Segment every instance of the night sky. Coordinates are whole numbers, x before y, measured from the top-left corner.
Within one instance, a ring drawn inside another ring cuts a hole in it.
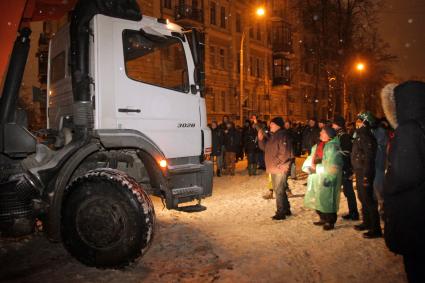
[[[398,61],[393,66],[393,72],[399,77],[403,79],[420,78],[425,81],[425,0],[385,0],[385,5],[382,9],[380,17],[380,28],[381,34],[384,40],[389,43],[391,47],[390,52],[398,57]]]

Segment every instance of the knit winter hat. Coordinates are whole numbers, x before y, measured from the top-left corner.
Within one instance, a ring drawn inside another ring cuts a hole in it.
[[[337,134],[335,130],[331,127],[327,125],[324,127],[323,128],[323,129],[329,137],[330,139],[334,138]]]
[[[342,128],[346,127],[345,126],[345,119],[341,116],[336,116],[333,121],[332,123],[337,125]]]
[[[364,122],[369,122],[367,123],[371,126],[375,123],[375,119],[373,115],[370,111],[366,111],[358,114],[357,118]]]
[[[277,125],[281,128],[285,127],[284,126],[284,121],[282,117],[276,117],[274,118],[270,121]]]

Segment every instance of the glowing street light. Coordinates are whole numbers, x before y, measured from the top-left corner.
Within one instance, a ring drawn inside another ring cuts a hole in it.
[[[357,71],[361,72],[365,70],[365,66],[364,63],[357,63],[356,66]]]
[[[346,82],[347,77],[345,77],[349,75],[349,73],[343,76],[343,114],[345,119],[348,119],[349,104],[348,97]],[[366,67],[365,63],[361,62],[357,62],[354,66],[355,69],[360,75],[365,71]]]
[[[265,15],[265,9],[263,7],[259,7],[258,9],[257,7],[256,13],[259,17],[260,15],[260,17]]]
[[[240,84],[239,103],[239,107],[240,125],[243,125],[243,100],[244,92],[243,79],[244,63],[243,58],[244,60],[244,53],[243,51],[244,43],[246,32],[249,27],[250,26],[246,25],[242,33],[241,39],[240,50]],[[266,12],[264,8],[262,7],[258,7],[255,11],[256,15],[260,18],[264,17]]]

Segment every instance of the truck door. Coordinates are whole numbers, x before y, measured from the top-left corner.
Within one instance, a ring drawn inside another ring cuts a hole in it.
[[[199,111],[200,97],[196,94],[192,94],[190,86],[194,84],[193,78],[194,66],[190,51],[190,47],[182,37],[176,36],[147,33],[140,29],[121,28],[122,38],[120,42],[123,56],[115,56],[116,65],[120,66],[116,72],[116,91],[115,91],[117,127],[125,129],[136,129],[150,137],[163,151],[167,158],[172,158],[194,156],[198,156],[202,153],[200,116]]]

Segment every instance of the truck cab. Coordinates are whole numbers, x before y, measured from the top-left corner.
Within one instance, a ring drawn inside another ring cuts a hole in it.
[[[193,31],[188,31],[175,24],[145,16],[139,22],[119,19],[97,14],[91,21],[90,59],[90,72],[94,130],[101,140],[111,148],[127,148],[125,140],[146,140],[160,152],[162,165],[170,179],[167,185],[170,189],[157,193],[166,196],[168,208],[176,208],[179,203],[211,195],[212,166],[204,158],[211,150],[211,134],[206,122],[206,109],[201,84],[196,81],[198,70],[192,50],[200,50],[199,45],[192,41]],[[49,56],[47,115],[49,129],[57,131],[63,138],[63,146],[71,140],[73,112],[72,82],[69,65],[70,51],[69,24],[58,31],[50,43]],[[192,173],[198,170],[201,174]]]

